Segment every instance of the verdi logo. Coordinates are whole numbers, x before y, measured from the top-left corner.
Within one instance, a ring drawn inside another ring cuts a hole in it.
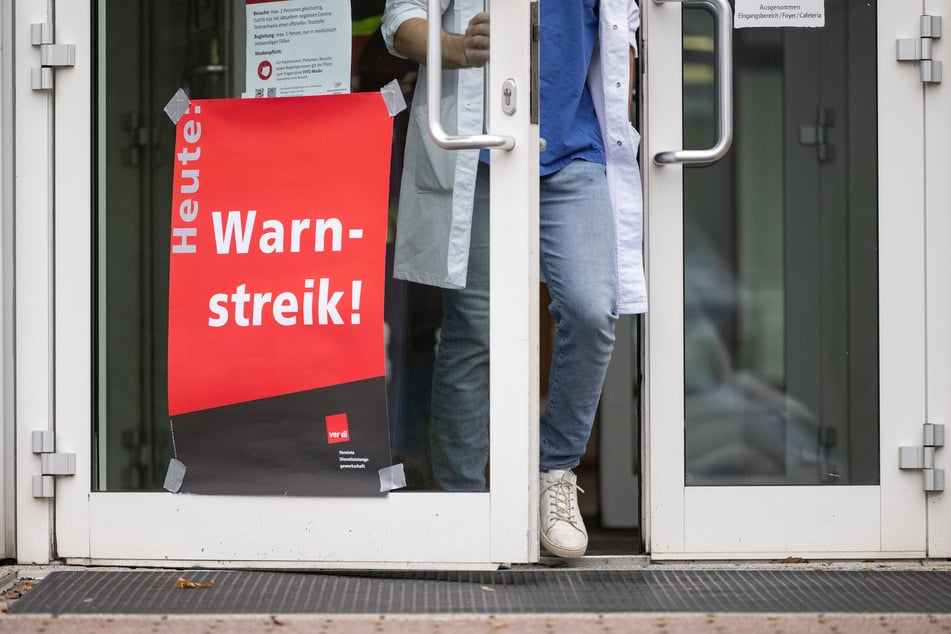
[[[328,444],[332,444],[344,442],[349,442],[350,438],[348,424],[347,415],[345,413],[327,416],[325,420],[326,423]]]

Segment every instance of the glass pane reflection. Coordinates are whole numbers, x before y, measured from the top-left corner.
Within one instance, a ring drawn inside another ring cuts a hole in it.
[[[687,485],[876,484],[879,478],[876,139],[875,4],[830,0],[824,29],[736,29],[734,51],[735,140],[729,156],[711,167],[686,169],[684,174],[685,476]],[[684,146],[707,147],[715,140],[713,18],[703,9],[684,9]]]

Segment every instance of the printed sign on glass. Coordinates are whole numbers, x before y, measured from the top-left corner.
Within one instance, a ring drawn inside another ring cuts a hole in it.
[[[337,0],[246,0],[246,72],[245,97],[286,97],[346,93],[350,91],[351,17],[350,3]]]

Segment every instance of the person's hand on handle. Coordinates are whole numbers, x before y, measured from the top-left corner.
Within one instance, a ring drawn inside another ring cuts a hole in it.
[[[441,42],[443,70],[448,70],[464,68],[476,68],[485,66],[489,58],[489,12],[480,12],[472,18],[463,34],[449,33],[443,29]],[[402,23],[395,34],[394,47],[401,54],[421,64],[426,64],[426,21],[419,18],[412,18]]]

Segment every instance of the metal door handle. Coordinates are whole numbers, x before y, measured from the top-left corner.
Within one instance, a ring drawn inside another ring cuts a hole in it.
[[[428,126],[430,135],[437,146],[449,150],[474,149],[487,149],[492,148],[510,150],[515,146],[514,137],[501,135],[480,134],[476,135],[448,135],[442,127],[440,102],[442,93],[441,26],[441,12],[440,0],[428,0],[427,39],[427,94]]]
[[[718,112],[717,117],[717,141],[712,148],[701,150],[682,150],[661,152],[655,155],[653,161],[658,165],[678,164],[705,165],[713,163],[722,158],[730,148],[733,136],[733,97],[732,93],[733,35],[733,27],[732,10],[727,0],[652,0],[657,4],[661,4],[677,2],[687,6],[705,6],[711,8],[716,20],[716,31],[715,50],[717,51],[716,72]]]

